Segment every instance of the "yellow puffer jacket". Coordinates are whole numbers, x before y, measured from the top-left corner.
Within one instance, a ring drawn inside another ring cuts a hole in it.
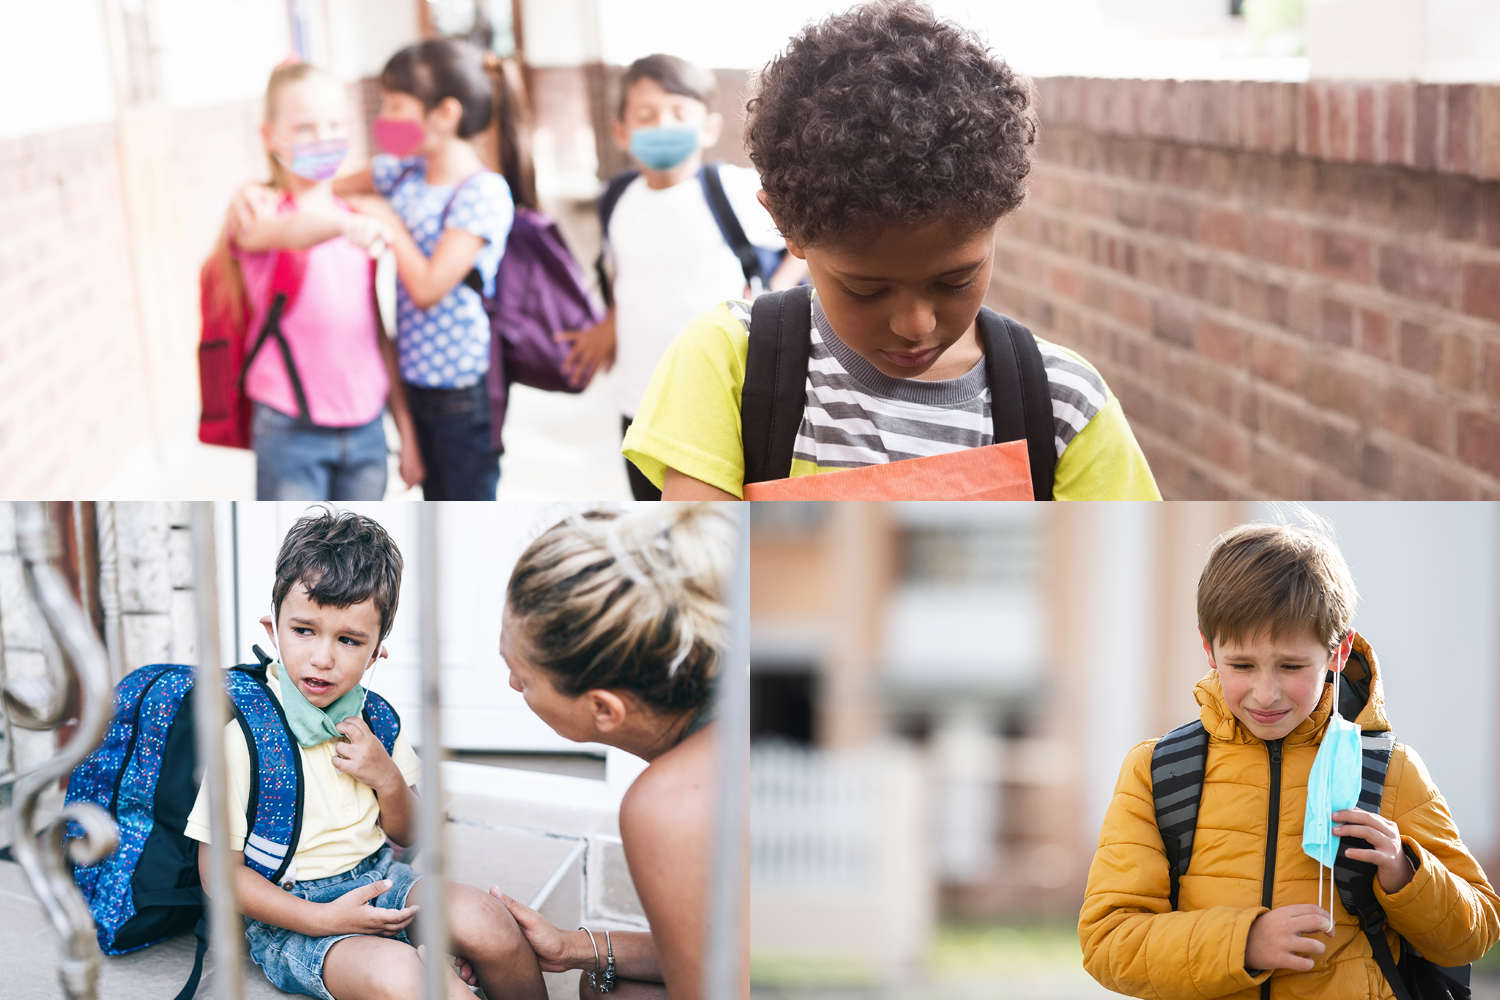
[[[1278,970],[1253,976],[1244,968],[1249,925],[1260,915],[1266,856],[1271,767],[1269,746],[1243,728],[1227,708],[1217,674],[1212,671],[1196,685],[1195,694],[1210,741],[1196,835],[1189,869],[1181,879],[1178,912],[1170,907],[1168,865],[1155,820],[1151,786],[1152,739],[1134,747],[1124,762],[1090,870],[1079,925],[1085,968],[1105,987],[1130,996],[1171,1000],[1230,997],[1254,1000],[1269,980],[1269,998],[1393,998],[1358,922],[1333,895],[1336,932],[1309,972]],[[1438,966],[1459,966],[1476,960],[1500,939],[1500,900],[1460,838],[1445,802],[1415,751],[1398,743],[1391,758],[1380,813],[1398,824],[1409,854],[1418,861],[1414,879],[1398,893],[1386,895],[1376,880],[1375,892],[1388,917],[1387,939],[1397,955],[1397,933]],[[1317,710],[1284,739],[1272,907],[1318,903],[1319,866],[1301,850],[1307,779],[1332,706],[1332,686],[1327,684]],[[1357,635],[1347,677],[1371,679],[1369,702],[1357,720],[1364,731],[1389,731],[1374,651]],[[1322,869],[1324,906],[1328,905],[1327,869]]]

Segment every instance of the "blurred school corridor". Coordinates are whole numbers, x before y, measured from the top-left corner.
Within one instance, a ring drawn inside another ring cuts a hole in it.
[[[933,0],[937,11],[978,28],[998,52],[1037,81],[1042,129],[1029,203],[1001,225],[990,303],[1094,361],[1120,399],[1167,498],[1480,499],[1500,494],[1500,7],[1486,0],[1381,0],[1375,17],[1357,0]],[[592,212],[600,181],[626,164],[607,134],[620,67],[651,51],[671,51],[718,71],[727,130],[715,154],[745,164],[738,133],[746,81],[803,22],[844,6],[843,0],[766,0],[752,9],[718,0],[13,0],[0,6],[0,79],[13,95],[0,120],[0,495],[249,496],[254,472],[246,456],[196,445],[197,266],[211,247],[233,191],[266,173],[256,126],[267,72],[293,51],[332,70],[368,119],[379,99],[373,76],[397,48],[431,34],[468,34],[487,22],[497,51],[522,58],[530,91],[540,192],[585,264],[598,246]],[[500,496],[625,496],[607,386],[577,398],[522,395],[513,410],[514,450],[503,468]],[[357,135],[351,165],[368,155],[367,136]]]

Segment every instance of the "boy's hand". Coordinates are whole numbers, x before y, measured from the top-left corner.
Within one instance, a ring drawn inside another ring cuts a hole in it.
[[[350,717],[335,726],[350,742],[335,742],[333,748],[334,754],[332,763],[336,769],[364,783],[379,793],[382,788],[388,788],[392,782],[404,784],[404,779],[383,746],[360,717]]]
[[[596,370],[602,369],[608,371],[614,363],[616,354],[616,336],[614,318],[612,311],[602,322],[586,330],[578,331],[562,331],[554,334],[556,341],[571,344],[571,350],[562,365],[562,373],[568,377],[570,385],[575,387],[588,382]]]
[[[1362,809],[1357,808],[1332,812],[1332,818],[1336,824],[1331,831],[1335,836],[1360,838],[1372,844],[1370,849],[1346,848],[1346,855],[1355,860],[1373,863],[1377,868],[1377,877],[1385,893],[1394,894],[1410,883],[1415,873],[1411,862],[1403,850],[1399,829],[1394,822]]]
[[[392,937],[406,928],[421,908],[415,905],[399,910],[388,909],[371,905],[371,901],[389,889],[392,884],[390,879],[356,887],[329,903],[321,904],[326,924],[326,937],[341,934],[360,934]]]
[[[1263,971],[1280,968],[1309,972],[1314,966],[1314,960],[1306,955],[1321,954],[1327,949],[1324,943],[1303,935],[1328,931],[1329,911],[1312,904],[1297,904],[1274,909],[1257,917],[1252,924],[1248,935],[1245,962],[1247,968]]]

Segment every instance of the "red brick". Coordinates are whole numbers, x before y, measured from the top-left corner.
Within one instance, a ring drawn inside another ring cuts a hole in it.
[[[1478,377],[1480,390],[1493,402],[1500,404],[1500,342],[1492,341],[1484,345],[1482,355],[1482,366]]]
[[[1476,144],[1478,136],[1478,90],[1473,84],[1455,84],[1447,87],[1445,169],[1457,173],[1470,173],[1479,165]]]
[[[1457,501],[1478,499],[1478,494],[1473,485],[1455,476],[1452,460],[1439,458],[1415,449],[1401,449],[1396,455],[1396,479],[1393,491],[1405,500],[1428,500]]]
[[[1187,239],[1191,237],[1193,226],[1193,207],[1186,202],[1178,198],[1168,196],[1157,199],[1154,229],[1160,234]]]
[[[1479,219],[1480,237],[1487,245],[1500,247],[1500,183],[1491,182],[1480,185],[1479,192]]]
[[[1251,254],[1271,263],[1290,268],[1300,268],[1305,265],[1306,257],[1307,235],[1305,228],[1294,222],[1261,216],[1254,219],[1251,225]],[[1500,209],[1497,209],[1497,230],[1500,230]],[[1500,195],[1495,200],[1500,206]]]
[[[1284,327],[1289,326],[1289,298],[1287,288],[1283,285],[1268,282],[1265,288],[1265,304],[1266,318],[1277,325]]]
[[[1158,338],[1185,348],[1192,348],[1194,319],[1192,310],[1169,297],[1163,297],[1158,299],[1153,310],[1152,332]]]
[[[1411,392],[1399,384],[1390,384],[1383,388],[1381,405],[1377,408],[1381,427],[1405,439],[1437,452],[1449,452],[1447,425],[1448,407],[1442,402],[1431,397]]]
[[[1477,378],[1477,367],[1476,344],[1472,338],[1462,333],[1447,333],[1441,337],[1438,366],[1435,377],[1439,384],[1467,392],[1475,386]]]
[[[1412,85],[1402,83],[1389,83],[1384,86],[1385,108],[1385,136],[1384,161],[1395,164],[1408,164],[1412,163],[1411,146],[1411,131],[1410,127],[1413,98]]]
[[[1242,429],[1221,421],[1209,420],[1201,425],[1198,446],[1198,452],[1218,466],[1236,475],[1246,475],[1249,471],[1249,454],[1250,446],[1249,435]]]
[[[1451,305],[1457,297],[1459,270],[1457,263],[1451,255],[1408,249],[1402,246],[1388,245],[1379,251],[1379,283],[1388,291],[1416,300],[1442,305]]]
[[[1451,240],[1467,241],[1474,240],[1478,234],[1479,210],[1479,186],[1471,179],[1464,177],[1439,177],[1435,179],[1438,210],[1444,237]]]
[[[1471,411],[1460,411],[1457,415],[1457,427],[1456,449],[1457,457],[1466,464],[1495,477],[1500,477],[1500,421],[1491,413]]]
[[[1242,254],[1246,247],[1246,227],[1244,217],[1238,212],[1201,206],[1196,212],[1195,229],[1196,240],[1201,244]]]
[[[1369,240],[1349,234],[1331,231],[1324,231],[1313,234],[1313,269],[1322,276],[1360,284],[1368,284],[1371,279],[1372,263],[1372,248]]]
[[[1464,265],[1462,280],[1462,308],[1465,313],[1494,321],[1500,322],[1500,265],[1472,262]]]
[[[1326,85],[1318,83],[1307,83],[1303,88],[1304,99],[1301,134],[1299,138],[1299,152],[1306,156],[1315,158],[1327,155],[1324,133],[1326,125],[1325,96],[1324,89]]]
[[[1250,367],[1253,375],[1289,391],[1299,393],[1303,389],[1305,352],[1297,342],[1268,337],[1257,336],[1251,339],[1250,352]]]
[[[1294,457],[1283,452],[1268,450],[1257,445],[1251,457],[1251,479],[1258,497],[1265,499],[1299,500],[1310,498],[1310,479]]]
[[[1429,328],[1419,323],[1408,321],[1401,323],[1398,341],[1398,356],[1400,364],[1404,367],[1425,374],[1431,374],[1436,368],[1439,355],[1439,344]]]
[[[1322,340],[1341,347],[1353,346],[1354,311],[1348,304],[1332,299],[1324,299],[1322,307]]]
[[[1394,356],[1394,340],[1392,335],[1390,319],[1385,314],[1362,308],[1359,312],[1359,348],[1364,352],[1385,361],[1391,361]]]
[[[1369,85],[1361,85],[1355,90],[1354,158],[1360,161],[1373,163],[1377,161],[1375,108],[1376,102],[1375,86]]]
[[[1364,373],[1322,360],[1312,360],[1308,366],[1305,391],[1305,396],[1314,406],[1335,412],[1359,422],[1367,422],[1373,415],[1377,393]]]
[[[1200,317],[1194,330],[1194,346],[1197,353],[1204,357],[1238,366],[1243,363],[1245,335],[1239,330],[1208,317]]]
[[[1352,85],[1344,83],[1334,83],[1327,86],[1327,128],[1328,142],[1327,155],[1331,160],[1346,161],[1354,158],[1354,97]]]
[[[1443,85],[1427,84],[1415,86],[1413,108],[1413,164],[1421,170],[1434,170],[1438,168],[1442,157],[1441,136],[1441,117],[1443,110]]]

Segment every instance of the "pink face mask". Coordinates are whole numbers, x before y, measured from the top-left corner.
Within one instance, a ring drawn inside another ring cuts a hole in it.
[[[421,123],[410,119],[379,117],[374,120],[372,128],[375,141],[380,148],[386,152],[404,158],[417,150],[426,138],[426,132]]]

